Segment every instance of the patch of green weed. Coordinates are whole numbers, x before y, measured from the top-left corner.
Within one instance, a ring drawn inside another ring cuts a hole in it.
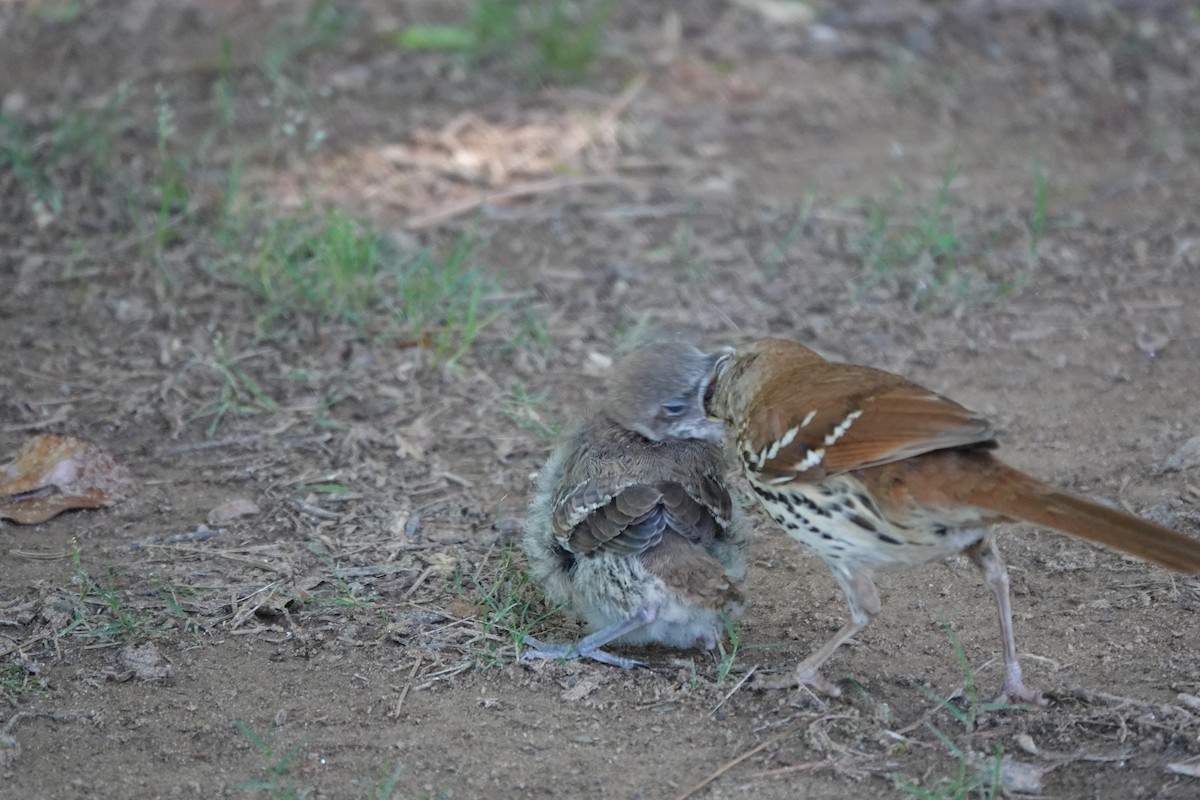
[[[383,295],[391,331],[419,340],[431,349],[438,363],[455,363],[465,355],[483,329],[508,311],[507,306],[489,308],[484,299],[498,291],[499,286],[482,271],[475,259],[476,244],[473,238],[459,237],[443,249],[423,248],[400,259],[383,282]]]
[[[79,636],[113,640],[128,643],[144,641],[156,633],[151,617],[124,604],[115,586],[111,570],[107,570],[103,583],[97,582],[83,566],[81,552],[77,542],[72,542],[70,553],[74,582],[78,588],[73,622],[58,635],[72,634]]]
[[[723,640],[718,640],[718,646],[720,658],[717,670],[717,684],[724,683],[729,677],[733,668],[739,651],[740,641],[740,630],[728,614],[722,613],[722,620],[728,640],[728,647]]]
[[[430,247],[407,252],[337,209],[321,217],[306,212],[270,223],[258,244],[255,258],[236,267],[241,281],[261,297],[269,309],[259,325],[265,336],[280,322],[347,323],[363,333],[382,338],[407,339],[432,351],[438,363],[454,363],[466,354],[482,330],[508,309],[486,309],[486,298],[499,287],[476,265],[474,240],[460,238],[440,250]]]
[[[388,775],[381,777],[369,788],[367,796],[370,800],[391,800],[399,796],[397,793],[400,780],[404,771],[404,765],[398,762]]]
[[[1023,282],[1028,267],[1036,263],[1038,249],[1046,229],[1046,181],[1038,160],[1033,158],[1035,204],[1028,221],[1014,218],[990,219],[959,207],[950,190],[958,169],[952,166],[945,171],[933,200],[926,204],[914,203],[899,184],[882,199],[869,199],[858,204],[866,225],[866,231],[852,240],[849,248],[866,270],[869,284],[887,286],[919,308],[957,302],[994,300],[1009,294]],[[1005,253],[1027,235],[1029,244],[1026,258],[1009,259]]]
[[[350,15],[336,3],[329,0],[314,0],[309,5],[302,19],[277,34],[262,63],[264,73],[271,82],[277,84],[286,81],[285,72],[291,60],[314,49],[325,47],[338,40],[349,29]]]
[[[533,627],[552,615],[554,611],[548,608],[543,594],[530,578],[524,566],[524,560],[513,547],[505,547],[494,573],[484,576],[482,566],[478,575],[470,577],[471,592],[467,592],[460,575],[456,578],[457,594],[471,596],[473,602],[479,602],[485,609],[482,622],[483,646],[478,652],[485,665],[499,665],[508,662],[508,645],[496,645],[491,635],[503,633],[511,643],[514,660],[519,660],[524,641]]]
[[[546,440],[553,440],[558,437],[561,427],[560,422],[545,415],[537,409],[546,399],[548,392],[530,392],[523,384],[519,384],[504,398],[501,413],[521,429],[529,431]]]
[[[32,4],[31,10],[34,15],[43,20],[50,22],[64,23],[76,20],[82,12],[82,3],[73,0],[69,2],[42,2]]]
[[[263,778],[236,783],[235,788],[268,791],[271,797],[280,800],[298,800],[306,796],[309,792],[298,789],[289,773],[293,766],[296,758],[307,744],[303,740],[280,754],[273,735],[262,737],[241,720],[233,720],[233,727],[244,734],[266,763],[262,766]]]
[[[194,414],[193,419],[210,418],[206,434],[211,438],[227,415],[245,416],[278,410],[278,405],[261,386],[240,364],[247,355],[235,356],[229,353],[219,331],[213,338],[213,356],[205,361],[205,366],[219,375],[222,381],[216,398],[203,406]]]
[[[417,24],[406,27],[396,37],[397,46],[409,50],[435,50],[461,53],[471,65],[490,58],[504,57],[539,79],[560,80],[578,79],[587,73],[597,56],[603,32],[616,5],[616,0],[534,0],[528,3],[517,0],[475,0],[465,21],[456,25]]]
[[[1001,792],[1000,769],[1003,754],[1000,742],[996,743],[992,756],[985,761],[973,753],[969,746],[955,741],[953,737],[928,720],[923,724],[957,762],[952,775],[938,779],[931,787],[923,787],[907,776],[896,776],[897,787],[907,794],[927,800],[994,800]],[[1007,703],[980,702],[974,677],[964,650],[954,631],[945,620],[941,619],[940,624],[951,643],[963,677],[965,707],[961,708],[950,699],[942,696],[925,686],[918,687],[959,725],[968,739],[975,733],[980,716],[993,711],[1019,709],[1024,706]]]
[[[157,201],[156,223],[153,238],[155,255],[160,259],[167,247],[177,240],[179,233],[179,222],[192,220],[191,195],[188,186],[190,163],[188,157],[179,151],[175,142],[177,131],[174,112],[169,94],[160,83],[156,88],[156,151],[158,156],[154,184]],[[164,268],[161,273],[168,286],[172,283],[170,274]]]
[[[25,188],[35,209],[44,208],[56,214],[63,213],[63,187],[60,182],[63,174],[74,166],[94,177],[104,177],[112,159],[112,145],[125,99],[125,92],[121,89],[98,111],[78,110],[65,114],[52,129],[44,133],[30,132],[17,118],[0,113],[0,167],[6,167]]]
[[[14,700],[20,697],[31,693],[43,696],[49,695],[46,679],[37,677],[33,666],[27,667],[18,662],[0,663],[0,699]]]
[[[381,238],[339,210],[332,210],[321,219],[307,213],[283,218],[270,224],[263,235],[255,260],[241,266],[244,281],[266,302],[274,316],[281,318],[312,315],[319,321],[338,321],[362,325],[376,289],[376,279],[381,269]]]

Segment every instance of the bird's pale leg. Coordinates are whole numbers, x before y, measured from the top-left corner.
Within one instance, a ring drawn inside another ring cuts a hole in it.
[[[544,659],[566,660],[584,658],[627,669],[645,665],[639,661],[617,656],[600,649],[605,645],[654,621],[657,615],[656,609],[650,606],[643,606],[637,610],[632,617],[590,634],[577,643],[551,644],[544,643],[527,635],[522,642],[528,647],[522,653],[521,660]]]
[[[1010,599],[1010,582],[1005,564],[991,537],[987,537],[967,550],[972,561],[983,571],[987,583],[995,595],[1003,641],[1005,665],[1005,677],[1002,691],[994,700],[998,703],[1007,703],[1015,700],[1043,705],[1047,702],[1041,694],[1026,687],[1019,662],[1013,632]]]
[[[844,593],[851,612],[851,619],[816,651],[798,665],[791,675],[773,680],[757,681],[754,688],[761,689],[792,688],[806,686],[830,696],[839,696],[842,690],[822,676],[819,670],[838,648],[869,624],[870,620],[880,611],[881,602],[869,571],[848,568],[843,564],[832,565],[833,573]]]

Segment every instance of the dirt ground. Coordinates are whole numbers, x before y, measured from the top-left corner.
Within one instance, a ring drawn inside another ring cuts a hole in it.
[[[616,4],[586,76],[553,81],[514,58],[402,49],[394,35],[409,24],[463,20],[466,4],[50,0],[0,5],[0,342],[0,462],[37,432],[72,433],[103,445],[132,470],[141,488],[127,503],[24,527],[0,520],[0,797],[242,797],[928,797],[1195,798],[1200,790],[1200,583],[1046,531],[1013,525],[1000,539],[1012,572],[1017,639],[1030,681],[1050,696],[1047,708],[978,709],[1001,682],[999,635],[989,592],[965,559],[881,579],[884,613],[828,666],[845,693],[823,704],[802,693],[754,693],[741,684],[749,671],[786,671],[845,620],[843,599],[822,564],[756,516],[746,609],[732,666],[698,652],[632,649],[647,669],[516,661],[514,638],[572,639],[581,631],[521,585],[520,526],[532,476],[551,448],[553,428],[593,398],[611,358],[649,332],[684,332],[708,347],[770,335],[796,338],[835,358],[894,369],[993,418],[1008,461],[1063,486],[1200,536],[1200,461],[1181,448],[1200,431],[1200,23],[1194,2],[677,2]],[[443,248],[467,236],[487,284],[485,326],[465,353],[444,365],[427,341],[300,315],[266,325],[267,303],[236,278],[257,255],[253,221],[277,212],[336,206],[407,248]],[[234,498],[254,501],[258,514],[208,523],[209,514]],[[250,229],[231,246],[214,221],[223,214]],[[236,168],[238,202],[223,207]]]

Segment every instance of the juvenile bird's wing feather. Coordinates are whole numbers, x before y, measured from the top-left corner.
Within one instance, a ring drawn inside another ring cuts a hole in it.
[[[598,478],[585,481],[572,489],[556,504],[552,519],[555,536],[566,549],[581,556],[600,550],[622,554],[639,553],[658,543],[667,524],[660,503],[663,495],[653,486],[607,478]]]

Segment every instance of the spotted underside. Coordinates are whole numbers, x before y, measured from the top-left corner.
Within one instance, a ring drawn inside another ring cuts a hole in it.
[[[887,518],[857,477],[849,475],[831,477],[818,484],[795,482],[784,485],[765,484],[752,479],[751,486],[765,510],[792,538],[812,549],[825,561],[849,561],[884,569],[901,569],[954,555],[983,537],[978,515],[964,516],[960,525],[949,527],[943,522],[914,510],[902,520]]]

